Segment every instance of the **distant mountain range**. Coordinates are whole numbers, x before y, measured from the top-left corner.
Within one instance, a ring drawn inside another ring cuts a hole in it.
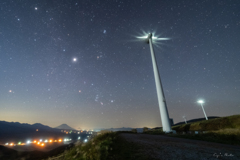
[[[61,124],[61,125],[54,128],[59,129],[72,130],[77,130],[71,127],[66,124]]]
[[[45,125],[39,124],[41,123],[36,123],[31,125],[31,124],[15,122],[12,122],[0,121],[0,126],[1,130],[0,134],[17,133],[15,132],[20,133],[33,132],[37,130],[38,128],[38,131],[60,131],[58,130]]]

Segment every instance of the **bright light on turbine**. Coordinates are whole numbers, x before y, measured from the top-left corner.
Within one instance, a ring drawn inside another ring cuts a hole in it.
[[[158,38],[158,36],[153,33],[152,34],[152,39],[153,41],[157,41],[170,40],[170,38]],[[141,39],[147,39],[151,37],[149,37],[151,33],[148,33],[148,35],[145,31],[143,34],[145,35],[141,36],[137,36],[136,38]]]
[[[199,100],[198,103],[203,104],[205,102],[203,100]]]

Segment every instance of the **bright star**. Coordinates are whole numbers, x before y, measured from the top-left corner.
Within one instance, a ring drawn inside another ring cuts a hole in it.
[[[77,58],[73,58],[73,61],[76,62],[77,60]]]

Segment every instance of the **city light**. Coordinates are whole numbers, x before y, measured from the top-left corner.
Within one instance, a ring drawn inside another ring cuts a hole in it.
[[[84,140],[85,144],[88,140],[86,139]]]
[[[64,142],[70,141],[72,140],[67,138],[63,139],[59,138],[60,139],[54,139],[56,140],[51,139],[47,140],[49,139],[42,140],[44,139],[39,139],[39,141],[35,140],[31,141],[32,140],[28,140],[24,143],[23,143],[20,141],[16,143],[16,144],[12,142],[12,143],[7,142],[5,143],[3,144],[7,146],[7,145],[9,146],[24,145],[29,145],[31,143],[35,143],[36,145],[45,146],[45,144],[49,142],[49,143],[56,142],[61,142],[65,141]],[[78,139],[81,139],[81,137],[78,137]],[[86,140],[85,141],[86,143]]]

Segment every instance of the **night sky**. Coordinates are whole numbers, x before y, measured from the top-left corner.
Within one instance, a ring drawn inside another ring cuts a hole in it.
[[[152,32],[159,37],[167,37],[172,39],[156,44],[154,47],[168,108],[169,116],[174,119],[175,123],[182,121],[184,116],[189,119],[204,117],[203,111],[197,101],[203,98],[205,111],[208,116],[228,116],[240,113],[240,0],[142,0],[50,0],[0,0],[0,120],[32,124],[39,123],[53,127],[65,123],[76,129],[112,128],[121,127],[154,127],[161,126],[161,122],[149,45],[145,42],[137,39],[136,37]]]

